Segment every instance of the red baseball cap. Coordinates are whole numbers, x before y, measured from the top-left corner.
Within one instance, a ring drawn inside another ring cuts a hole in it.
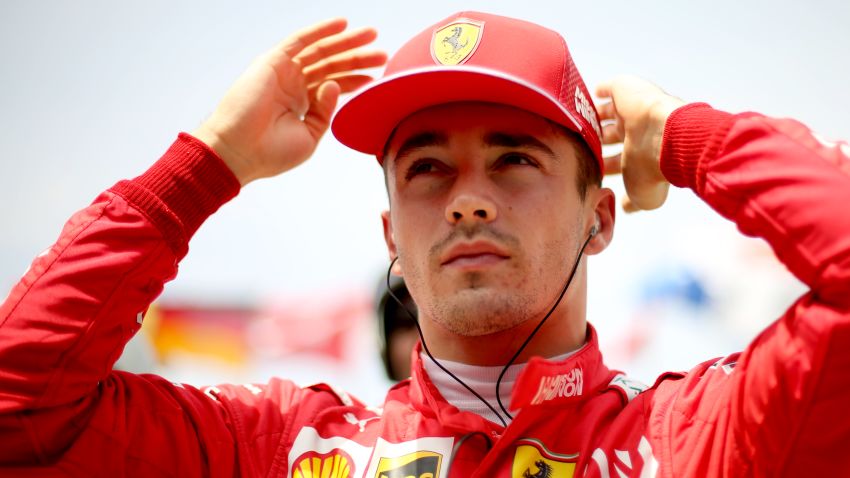
[[[383,77],[365,86],[343,104],[332,121],[332,132],[338,140],[352,149],[375,156],[381,161],[385,144],[398,124],[408,116],[427,107],[459,101],[480,101],[514,106],[542,116],[579,134],[590,148],[603,171],[599,119],[590,95],[571,57],[565,41],[557,32],[526,21],[481,12],[460,12],[428,28],[411,39],[389,60]]]

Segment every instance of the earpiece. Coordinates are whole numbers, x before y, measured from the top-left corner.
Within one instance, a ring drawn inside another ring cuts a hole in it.
[[[596,220],[595,224],[591,227],[590,232],[590,236],[591,238],[598,234],[599,230],[599,222],[600,222],[598,214],[596,216]]]

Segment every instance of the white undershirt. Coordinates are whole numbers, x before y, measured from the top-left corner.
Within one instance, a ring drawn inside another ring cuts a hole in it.
[[[451,404],[461,410],[474,413],[497,424],[501,422],[491,409],[433,362],[425,353],[421,352],[420,357],[423,362],[427,375],[443,397]],[[479,394],[501,414],[508,424],[512,420],[501,411],[496,398],[496,382],[504,366],[478,366],[438,359],[441,364]],[[505,408],[509,407],[511,394],[516,378],[524,367],[525,363],[510,366],[503,377],[500,386],[500,395]],[[572,351],[549,359],[556,361],[564,360],[576,351]]]

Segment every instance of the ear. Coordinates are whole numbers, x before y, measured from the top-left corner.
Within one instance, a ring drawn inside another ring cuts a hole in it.
[[[597,226],[597,233],[592,237],[585,250],[585,254],[590,255],[598,254],[607,248],[613,238],[615,219],[616,202],[614,194],[612,190],[608,188],[600,188],[588,192],[587,204],[588,206],[585,221],[585,230],[588,236],[589,236],[593,227]]]
[[[393,232],[390,211],[386,210],[381,213],[382,223],[383,227],[385,242],[387,246],[389,257],[391,261],[398,257],[396,244]],[[397,260],[392,268],[392,273],[398,276],[403,277],[401,265]]]

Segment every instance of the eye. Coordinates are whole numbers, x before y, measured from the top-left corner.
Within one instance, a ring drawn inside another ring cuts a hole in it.
[[[523,154],[519,153],[509,153],[500,157],[498,162],[498,166],[532,166],[537,167],[537,163],[531,158]]]
[[[420,159],[413,162],[407,170],[405,174],[405,179],[409,180],[418,175],[431,173],[437,170],[434,160],[427,159]]]

